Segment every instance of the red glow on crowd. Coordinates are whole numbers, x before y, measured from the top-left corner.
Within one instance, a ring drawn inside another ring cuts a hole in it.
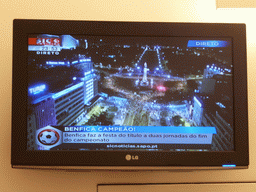
[[[166,90],[166,87],[165,87],[161,85],[159,86],[157,86],[157,90],[163,92],[167,91]]]

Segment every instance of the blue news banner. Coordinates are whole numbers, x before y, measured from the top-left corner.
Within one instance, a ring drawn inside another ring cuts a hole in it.
[[[231,42],[230,41],[218,40],[189,40],[187,46],[188,47],[209,47],[214,48],[227,47],[231,46]]]
[[[114,126],[110,127],[106,126],[101,126],[97,127],[64,127],[63,138],[63,143],[145,143],[168,144],[211,144],[212,140],[212,134],[216,134],[216,129],[213,127],[166,127],[162,126],[160,127],[152,126],[148,127],[138,126],[129,126],[125,127],[121,126]]]
[[[128,143],[132,144],[134,143],[161,144],[212,144],[212,135],[217,133],[215,127],[177,127],[155,126],[47,126],[47,127],[37,130],[38,145],[43,146],[46,148],[51,148],[60,144],[65,143],[76,144],[74,143],[99,144],[103,144],[114,143],[119,144],[124,143]],[[54,132],[55,135],[58,135],[58,142],[57,140],[51,144],[46,144],[41,141],[41,136],[46,132]]]

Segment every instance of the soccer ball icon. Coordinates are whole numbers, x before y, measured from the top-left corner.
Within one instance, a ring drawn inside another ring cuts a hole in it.
[[[51,129],[47,129],[42,131],[38,134],[38,140],[41,144],[46,145],[52,145],[56,144],[59,140],[60,137],[57,131]]]

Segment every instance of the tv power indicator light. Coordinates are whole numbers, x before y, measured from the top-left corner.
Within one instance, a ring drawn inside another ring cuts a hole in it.
[[[237,165],[231,164],[229,165],[222,165],[222,167],[227,168],[237,167],[235,166]]]

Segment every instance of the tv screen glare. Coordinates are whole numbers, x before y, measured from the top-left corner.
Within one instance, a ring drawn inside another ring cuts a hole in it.
[[[248,167],[248,134],[245,26],[241,24],[142,23],[120,22],[22,20],[14,20],[13,95],[13,159],[18,159],[17,151],[24,151],[18,165],[79,166],[138,166],[189,167]],[[71,154],[81,158],[76,164],[67,157]],[[19,147],[16,143],[18,136],[23,141]],[[94,158],[99,158],[105,154],[106,162],[103,157],[95,162]],[[190,164],[188,157],[196,157]],[[68,158],[58,163],[60,157]],[[238,154],[245,154],[242,159]],[[29,154],[37,156],[33,158]],[[160,157],[160,161],[155,160]]]

